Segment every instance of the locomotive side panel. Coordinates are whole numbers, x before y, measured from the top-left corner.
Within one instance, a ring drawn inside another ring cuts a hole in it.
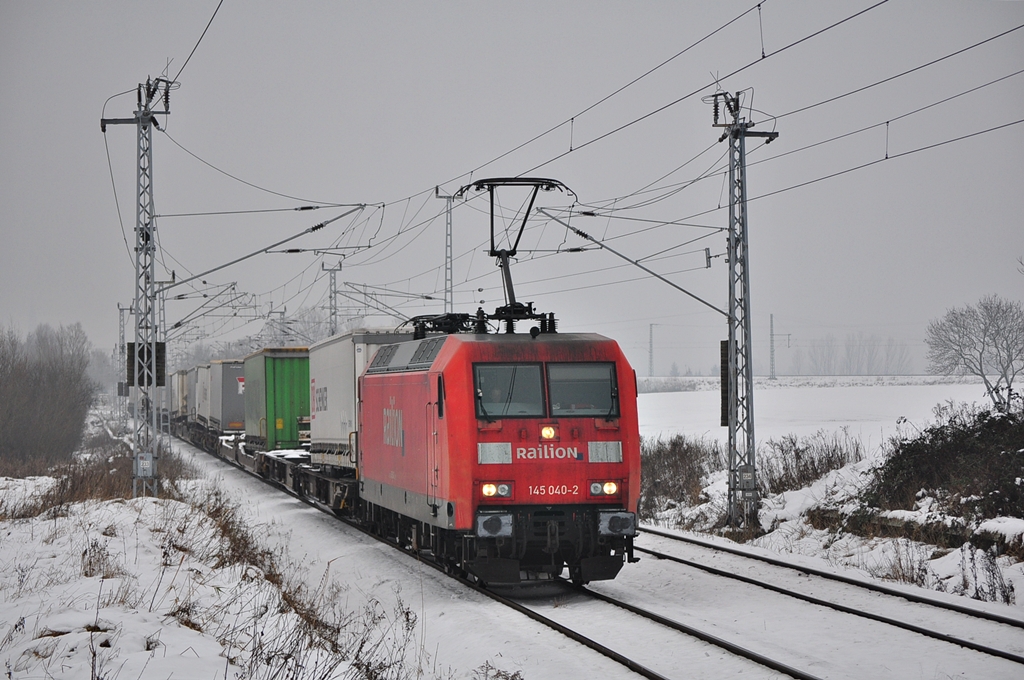
[[[430,417],[434,409],[429,373],[424,372],[364,376],[361,382],[359,459],[360,479],[360,496],[366,501],[423,522],[448,527],[454,519],[447,514],[447,500],[441,497],[442,509],[436,513],[432,490],[428,483],[428,444],[434,443]]]

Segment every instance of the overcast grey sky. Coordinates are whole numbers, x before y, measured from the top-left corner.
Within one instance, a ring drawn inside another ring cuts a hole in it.
[[[945,311],[994,292],[1017,301],[1024,297],[1022,205],[1024,190],[1024,72],[1024,28],[952,55],[1024,24],[1024,2],[888,2],[814,36],[875,2],[753,2],[282,2],[225,1],[173,91],[166,134],[154,134],[154,185],[163,275],[198,273],[301,231],[341,209],[173,218],[180,213],[277,209],[320,203],[367,203],[367,208],[289,246],[372,246],[348,253],[339,280],[443,298],[445,202],[432,196],[436,184],[449,193],[473,179],[524,173],[561,179],[597,217],[573,216],[572,223],[721,307],[728,305],[724,257],[705,270],[704,247],[721,256],[727,215],[718,133],[704,97],[720,87],[744,93],[745,116],[780,138],[770,146],[748,145],[750,256],[756,363],[766,371],[769,313],[794,346],[778,350],[780,371],[788,368],[794,350],[828,334],[893,337],[914,345],[920,371],[925,324]],[[106,99],[106,117],[132,116],[135,86],[150,76],[178,74],[218,2],[0,2],[0,323],[28,332],[39,323],[82,323],[96,347],[113,348],[117,335],[117,304],[132,301],[134,241],[135,131],[129,125],[98,129]],[[605,252],[550,253],[585,243],[555,223],[532,219],[514,273],[518,297],[559,315],[564,330],[601,332],[620,341],[641,375],[646,374],[649,324],[655,323],[656,369],[710,370],[726,330],[722,317]],[[306,253],[264,255],[210,277],[209,284],[236,283],[261,310],[326,305],[328,283],[322,268],[339,258]],[[482,248],[488,236],[484,203],[456,203],[454,219],[456,309],[501,305],[500,274]],[[198,325],[211,343],[257,332],[262,323],[209,319]],[[439,310],[441,304],[403,296],[380,298],[410,315]],[[731,24],[604,102],[607,96],[735,19]],[[189,300],[168,305],[168,322],[183,318],[199,303]],[[939,59],[937,63],[833,101],[827,101]],[[573,199],[554,194],[544,205],[568,210]],[[513,214],[521,198],[509,195],[502,203]],[[262,189],[232,179],[195,158]]]

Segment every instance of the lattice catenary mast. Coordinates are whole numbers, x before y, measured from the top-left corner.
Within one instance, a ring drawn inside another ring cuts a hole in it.
[[[169,115],[169,94],[172,83],[162,77],[139,85],[137,91],[137,109],[133,118],[100,119],[102,133],[109,124],[134,124],[137,129],[137,190],[135,264],[135,295],[132,309],[135,321],[134,342],[128,345],[126,355],[127,387],[135,387],[133,402],[134,425],[133,430],[133,496],[137,496],[141,485],[143,495],[149,494],[156,496],[158,491],[157,462],[158,409],[156,403],[156,388],[164,383],[163,366],[164,343],[160,342],[159,309],[155,271],[156,239],[155,215],[152,180],[152,128],[158,126],[156,115]],[[154,101],[162,91],[163,111],[153,110]]]
[[[758,503],[756,471],[753,405],[753,377],[748,256],[748,241],[745,175],[745,139],[750,136],[763,137],[768,144],[778,136],[778,132],[751,132],[752,123],[741,116],[740,95],[720,92],[713,96],[714,126],[726,128],[719,141],[729,140],[729,182],[730,188],[728,241],[729,295],[728,338],[722,345],[723,401],[722,424],[729,427],[729,463],[728,498],[730,526],[746,528],[756,523]],[[719,123],[721,103],[725,105],[732,122]]]

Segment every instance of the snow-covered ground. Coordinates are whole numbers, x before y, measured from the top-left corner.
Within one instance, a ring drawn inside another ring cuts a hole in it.
[[[861,438],[866,453],[871,454],[901,427],[921,427],[930,420],[934,406],[947,402],[986,403],[985,389],[980,382],[944,382],[932,376],[858,377],[782,377],[775,381],[757,378],[753,398],[756,440],[760,442],[790,434],[806,437],[822,429],[832,432],[847,427],[851,435]],[[720,425],[720,397],[717,380],[697,378],[692,391],[639,394],[640,435],[653,437],[680,434],[722,441],[727,440],[727,429]]]
[[[213,526],[185,504],[165,500],[141,499],[73,506],[51,517],[0,522],[0,667],[10,678],[210,678],[271,677],[246,666],[245,657],[259,643],[264,651],[282,653],[297,621],[282,612],[278,593],[253,569],[216,565]],[[232,468],[181,443],[175,446],[204,473],[203,483],[223,488],[261,538],[283,556],[290,577],[313,593],[326,593],[351,615],[350,640],[399,639],[402,672],[379,677],[470,678],[520,677],[528,680],[636,677],[622,667],[452,581],[437,572]],[[1016,667],[949,646],[900,636],[898,645],[836,644],[836,657],[806,636],[859,637],[862,624],[840,621],[841,615],[799,609],[780,617],[777,601],[676,568],[646,558],[627,567],[610,588],[662,603],[668,614],[742,642],[755,622],[767,646],[786,646],[795,666],[807,660],[822,677],[1015,677]],[[758,439],[850,427],[850,433],[864,438],[869,454],[899,427],[923,427],[937,402],[983,400],[980,385],[802,385],[781,383],[756,390]],[[894,550],[923,551],[928,547],[823,535],[802,522],[797,509],[806,504],[858,486],[870,460],[834,473],[812,487],[770,500],[765,513],[778,528],[751,548],[797,553],[791,559],[809,564],[856,569],[866,578],[883,570]],[[641,429],[646,437],[682,433],[719,439],[717,391],[645,394],[640,397]],[[704,643],[664,646],[662,664],[671,677],[717,677],[743,672],[745,677],[779,677],[761,668],[741,668]],[[536,603],[561,616],[587,618],[590,605],[569,596]],[[46,481],[0,480],[0,494],[24,497]],[[933,563],[936,579],[959,571],[961,556],[955,551]],[[1022,594],[1024,576],[1018,563],[1002,570]],[[632,625],[626,614],[602,626],[614,640],[616,630]],[[335,670],[359,677],[347,660]],[[864,633],[881,644],[886,632]],[[310,654],[309,666],[323,660]]]
[[[933,421],[933,410],[938,404],[961,403],[989,404],[981,382],[945,381],[933,377],[841,378],[780,378],[777,382],[759,378],[754,385],[755,435],[759,444],[791,433],[803,438],[822,430],[830,433],[843,429],[862,442],[865,460],[832,472],[805,488],[763,499],[760,523],[769,533],[753,543],[779,553],[807,556],[814,563],[853,570],[875,578],[914,577],[918,583],[932,589],[976,596],[1004,594],[1007,588],[1016,591],[1015,607],[1024,609],[1024,565],[1006,557],[996,558],[968,548],[949,551],[904,539],[867,538],[815,529],[801,515],[810,508],[823,505],[839,508],[853,500],[868,481],[886,442],[898,433],[912,435]],[[717,441],[727,442],[727,429],[720,426],[720,398],[715,380],[697,378],[692,391],[649,393],[639,395],[640,433],[648,437],[668,437],[677,434]],[[1024,532],[1024,518],[997,518],[985,523],[978,529],[1019,541]],[[931,511],[931,498],[922,498],[916,510],[887,513],[905,520],[921,523],[943,521]],[[714,476],[707,491],[714,498],[723,498],[726,486],[725,474]],[[672,513],[666,514],[665,521],[672,524]],[[990,570],[998,566],[999,576]]]

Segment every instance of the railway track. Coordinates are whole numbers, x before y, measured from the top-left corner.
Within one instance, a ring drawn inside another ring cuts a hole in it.
[[[400,545],[394,541],[374,534],[357,521],[337,516],[333,511],[309,499],[299,495],[277,482],[263,477],[232,459],[205,452],[216,460],[221,461],[323,513],[330,515],[363,534],[398,550],[424,564],[443,573],[480,594],[508,607],[623,666],[634,673],[651,680],[669,680],[669,677],[599,641],[567,626],[512,598],[482,586],[469,578],[452,572],[443,565],[430,559],[429,553],[422,553]],[[819,677],[788,665],[756,651],[713,635],[706,631],[670,619],[655,613],[585,588],[578,588],[569,582],[558,579],[567,592],[577,592],[627,611],[663,628],[674,631],[719,648],[731,655],[798,680],[821,680]]]
[[[734,580],[805,602],[887,625],[977,652],[1024,665],[1024,654],[969,639],[967,635],[956,635],[938,631],[935,626],[949,623],[936,621],[935,614],[927,616],[930,625],[922,625],[868,610],[863,606],[864,600],[854,605],[846,604],[767,581],[769,576],[762,572],[756,578],[698,561],[647,548],[636,546],[635,552]],[[996,626],[1019,629],[1024,627],[1024,621],[1015,618],[909,593],[879,584],[874,584],[816,569],[803,567],[765,556],[757,555],[696,539],[645,528],[641,531],[676,541],[765,563],[803,575],[814,576],[839,582],[857,589],[906,600],[918,606],[928,607],[968,619],[961,627],[971,628],[971,634],[983,633],[975,627],[981,622]]]
[[[908,601],[951,611],[986,620],[1024,629],[1024,620],[937,599],[876,583],[872,583],[827,571],[793,564],[785,561],[692,537],[669,533],[645,526],[640,529],[641,532],[719,552],[735,555],[790,570],[854,586],[859,588],[900,598]]]

